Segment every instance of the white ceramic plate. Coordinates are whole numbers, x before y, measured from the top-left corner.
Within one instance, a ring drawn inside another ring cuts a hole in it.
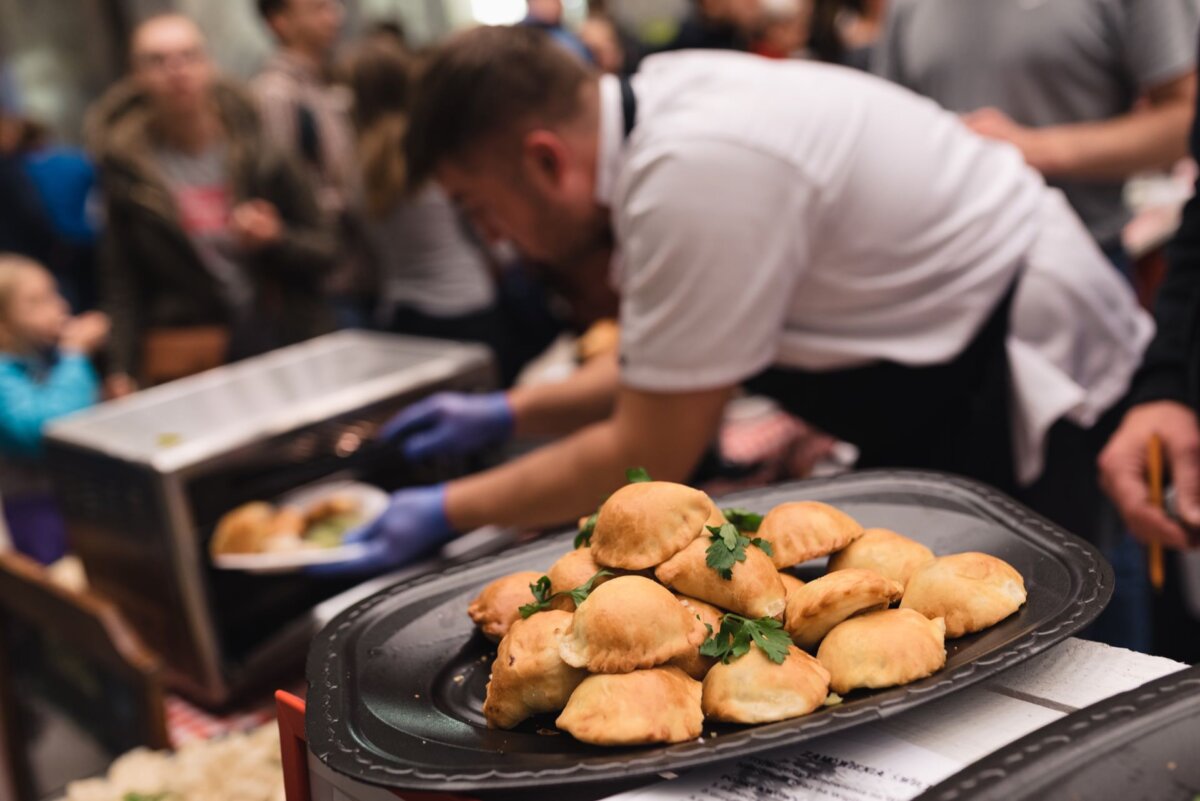
[[[309,548],[297,550],[246,554],[225,554],[212,557],[216,568],[262,574],[294,572],[310,566],[332,564],[351,560],[363,555],[364,545],[355,543],[332,548]],[[374,486],[352,481],[338,481],[309,485],[284,495],[275,502],[277,506],[304,509],[329,497],[337,495],[354,497],[358,501],[364,522],[359,529],[373,521],[386,510],[390,499],[388,493]]]

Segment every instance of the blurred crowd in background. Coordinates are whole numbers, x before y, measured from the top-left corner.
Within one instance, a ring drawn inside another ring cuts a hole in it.
[[[56,3],[23,4],[2,0],[0,9],[0,294],[0,491],[17,546],[47,563],[59,556],[66,536],[46,537],[56,524],[38,459],[40,430],[51,419],[86,406],[341,328],[354,327],[485,343],[493,350],[505,385],[564,331],[580,333],[617,314],[618,299],[608,283],[608,261],[548,272],[478,222],[465,219],[438,186],[410,187],[403,149],[407,108],[426,48],[460,25],[481,22],[537,26],[595,70],[627,75],[652,53],[689,48],[741,50],[769,58],[817,59],[879,73],[959,113],[978,134],[1011,142],[1066,195],[1112,263],[1128,276],[1131,264],[1120,236],[1130,216],[1123,199],[1124,182],[1140,170],[1169,167],[1185,157],[1193,110],[1197,3],[1173,0],[1100,11],[1084,25],[1068,6],[1055,40],[1001,19],[999,4],[870,0],[720,0],[570,3],[559,0],[388,3],[329,0],[246,0],[240,3],[89,1],[64,14]],[[1073,140],[1071,125],[1121,119],[1116,129]],[[995,92],[986,79],[1004,68],[1008,89]],[[38,542],[21,542],[23,531],[39,531]]]

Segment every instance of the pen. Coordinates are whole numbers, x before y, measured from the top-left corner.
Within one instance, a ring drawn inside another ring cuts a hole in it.
[[[1161,441],[1157,435],[1152,435],[1147,447],[1147,474],[1151,504],[1160,509],[1164,508],[1163,454]],[[1164,583],[1163,549],[1161,543],[1155,542],[1149,545],[1148,554],[1148,568],[1150,583],[1156,591],[1161,591]]]

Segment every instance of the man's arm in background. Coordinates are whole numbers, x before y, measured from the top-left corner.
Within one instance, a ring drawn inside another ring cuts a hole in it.
[[[488,524],[534,527],[560,523],[594,511],[605,497],[624,483],[626,468],[644,466],[655,479],[682,481],[690,474],[718,429],[724,408],[733,391],[732,386],[681,393],[654,393],[621,388],[612,417],[505,465],[448,484],[446,495],[446,515],[455,530],[466,531]]]

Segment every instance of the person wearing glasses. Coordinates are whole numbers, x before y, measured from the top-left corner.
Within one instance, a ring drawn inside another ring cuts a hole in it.
[[[183,358],[207,365],[254,354],[311,337],[328,328],[319,288],[335,257],[335,241],[324,229],[316,198],[301,169],[265,140],[255,105],[240,87],[217,76],[198,26],[186,16],[164,14],[141,23],[131,38],[131,75],[108,92],[88,114],[86,137],[99,166],[107,223],[101,247],[101,303],[114,322],[108,360],[108,390],[117,396],[133,390],[139,377],[151,379]]]

